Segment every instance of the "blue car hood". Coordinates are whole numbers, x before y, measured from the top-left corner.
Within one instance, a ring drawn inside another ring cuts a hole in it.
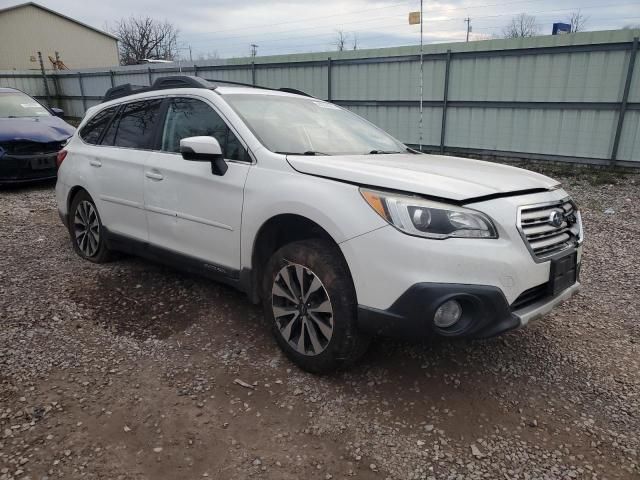
[[[42,117],[12,118],[0,118],[0,142],[23,141],[30,141],[46,143],[53,142],[62,142],[74,134],[74,128],[59,117],[52,116]]]

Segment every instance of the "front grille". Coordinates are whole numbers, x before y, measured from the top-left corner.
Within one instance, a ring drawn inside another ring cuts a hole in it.
[[[565,249],[576,245],[580,239],[581,232],[580,215],[574,203],[568,198],[560,201],[520,207],[518,217],[518,227],[529,249],[534,257],[540,259],[548,257]]]
[[[9,142],[4,142],[0,143],[0,149],[4,151],[6,154],[13,155],[34,155],[55,153],[62,149],[63,145],[63,142],[45,142],[23,141],[13,141]]]

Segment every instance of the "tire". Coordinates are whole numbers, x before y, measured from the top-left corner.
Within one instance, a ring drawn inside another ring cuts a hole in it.
[[[69,223],[68,227],[74,251],[81,257],[95,263],[104,263],[109,261],[112,257],[106,243],[103,226],[96,206],[93,200],[87,192],[83,190],[78,193],[74,196],[69,209]],[[91,228],[86,228],[87,222]]]
[[[365,353],[370,340],[356,328],[357,304],[354,286],[347,266],[336,246],[324,240],[314,239],[287,244],[273,254],[265,269],[262,292],[264,314],[279,345],[288,357],[303,370],[314,373],[325,373],[351,365]],[[304,286],[300,290],[300,277]],[[304,295],[306,302],[299,302]]]

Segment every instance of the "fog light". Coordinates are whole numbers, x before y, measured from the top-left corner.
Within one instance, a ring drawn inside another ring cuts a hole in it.
[[[434,318],[434,324],[440,328],[447,328],[453,325],[461,318],[462,312],[462,308],[459,302],[455,300],[449,300],[442,304],[436,311]]]

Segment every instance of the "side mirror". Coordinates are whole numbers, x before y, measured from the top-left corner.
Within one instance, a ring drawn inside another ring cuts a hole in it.
[[[54,107],[50,109],[53,115],[57,117],[64,117],[64,110]]]
[[[211,162],[211,170],[213,174],[221,176],[225,174],[229,167],[224,160],[221,148],[219,142],[214,137],[208,136],[198,136],[185,138],[180,140],[180,151],[184,159],[190,161]]]

